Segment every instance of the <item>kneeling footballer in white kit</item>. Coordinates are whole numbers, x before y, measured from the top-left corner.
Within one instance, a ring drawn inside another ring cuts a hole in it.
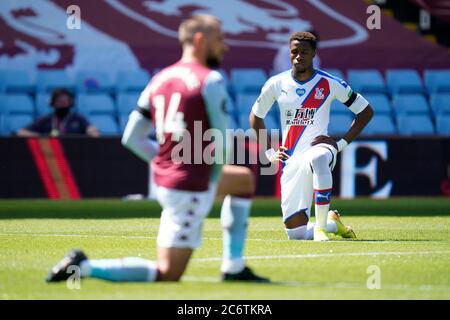
[[[297,32],[292,35],[289,42],[292,69],[273,76],[265,83],[257,100],[253,106],[250,115],[250,126],[256,130],[264,129],[264,118],[276,100],[280,109],[280,116],[283,134],[282,145],[278,150],[269,150],[265,153],[272,163],[282,161],[281,184],[281,204],[284,224],[289,239],[298,239],[322,241],[329,240],[327,233],[334,233],[346,238],[355,238],[352,228],[344,226],[337,211],[329,210],[332,187],[332,171],[336,163],[337,154],[356,138],[373,116],[373,111],[366,99],[352,90],[346,82],[319,69],[314,69],[312,61],[316,51],[316,37],[309,32]],[[355,120],[345,135],[337,142],[327,135],[331,103],[335,99],[341,100],[355,115]],[[316,224],[309,222],[311,203],[314,195]]]

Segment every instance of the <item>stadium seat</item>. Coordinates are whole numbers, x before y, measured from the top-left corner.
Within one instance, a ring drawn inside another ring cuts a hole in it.
[[[6,104],[6,94],[2,93],[0,93],[0,115],[3,115],[1,114],[7,113]]]
[[[129,113],[136,108],[138,99],[140,95],[139,93],[119,93],[117,97],[117,107],[119,115],[124,115],[128,116]]]
[[[245,130],[249,129],[250,128],[249,121],[249,115],[243,114],[241,113],[238,118],[239,120],[239,124],[238,128]]]
[[[29,114],[10,114],[8,115],[3,115],[2,118],[2,127],[4,127],[0,130],[5,134],[9,135],[13,134],[18,130],[25,127],[26,126],[33,122],[33,116]]]
[[[427,114],[401,114],[397,116],[398,130],[401,135],[405,135],[409,136],[414,135],[430,135],[434,134],[434,129],[433,124],[430,118]]]
[[[450,69],[444,69],[440,70],[425,70],[424,75],[425,86],[430,94],[438,92],[450,92]]]
[[[120,133],[123,133],[129,118],[128,114],[119,114],[119,125]]]
[[[119,129],[117,123],[115,119],[112,115],[102,114],[98,114],[94,115],[89,115],[88,119],[99,131],[101,135],[118,135],[119,133]]]
[[[3,92],[12,93],[31,93],[34,89],[34,85],[30,76],[27,71],[21,70],[0,70],[0,86]]]
[[[111,81],[109,77],[105,72],[91,70],[93,71],[79,71],[76,76],[76,89],[80,92],[100,92],[107,93],[111,92],[113,87]]]
[[[342,71],[338,69],[325,69],[322,71],[324,71],[330,74],[335,77],[339,78],[343,80],[345,80],[345,79],[344,75]]]
[[[231,70],[231,82],[233,93],[236,95],[242,93],[259,93],[262,87],[267,79],[267,75],[263,69],[255,68],[235,68]]]
[[[328,128],[328,133],[332,136],[336,136],[341,135],[346,133],[350,127],[353,120],[353,118],[349,113],[348,115],[342,114],[334,114],[330,116],[330,120]]]
[[[39,116],[52,112],[52,109],[49,103],[50,101],[50,93],[37,93],[36,96],[35,100],[36,108],[36,114]]]
[[[4,120],[3,122],[4,115],[0,113],[0,136],[3,136],[8,135],[8,131],[4,127]]]
[[[440,114],[450,114],[450,93],[435,93],[431,95],[430,100],[430,105],[433,112],[435,116],[439,115]]]
[[[265,125],[267,130],[280,129],[280,125],[277,119],[276,117],[275,119],[274,113],[270,112],[269,112],[265,118],[264,121]],[[247,118],[248,120],[248,117]]]
[[[397,133],[396,130],[395,125],[390,114],[376,113],[376,111],[374,116],[368,124],[363,130],[361,134],[364,135],[392,135]]]
[[[235,130],[239,128],[240,128],[239,122],[237,117],[234,115],[230,115],[229,122],[227,129],[231,129]]]
[[[32,98],[26,94],[9,94],[4,96],[2,104],[3,104],[3,113],[12,115],[13,114],[18,115],[18,114],[34,116],[34,104]]]
[[[351,112],[345,105],[338,100],[336,99],[334,99],[331,104],[330,109],[331,114],[347,114],[350,112]]]
[[[36,78],[36,88],[39,93],[45,93],[50,92],[56,88],[64,88],[70,90],[74,90],[75,86],[73,81],[66,72],[65,70],[38,70]]]
[[[375,114],[391,114],[392,110],[392,107],[390,102],[386,95],[382,94],[365,94],[364,96],[367,100],[373,109]]]
[[[397,94],[393,96],[393,102],[394,110],[397,115],[406,113],[411,114],[429,114],[429,109],[428,104],[425,98],[422,94]]]
[[[98,114],[115,116],[115,108],[114,103],[112,99],[109,95],[96,93],[98,94],[79,94],[76,98],[76,103],[78,112],[88,116]]]
[[[126,71],[122,71],[118,72],[117,76],[116,85],[116,91],[121,92],[139,92],[139,94],[143,90],[150,80],[150,75],[146,70],[140,69],[141,70]]]
[[[386,71],[386,80],[388,89],[391,95],[398,93],[423,93],[424,89],[421,78],[419,74],[416,70],[412,69],[391,69]]]
[[[248,119],[248,117],[250,113],[252,107],[259,95],[258,93],[240,93],[236,95],[236,101],[235,103],[236,111],[239,116],[242,115],[246,115]]]
[[[450,114],[438,114],[436,118],[436,129],[437,133],[441,135],[445,135],[450,136]]]
[[[378,70],[372,69],[350,69],[347,73],[348,84],[357,92],[368,93],[386,93],[386,88],[384,80],[381,74]]]

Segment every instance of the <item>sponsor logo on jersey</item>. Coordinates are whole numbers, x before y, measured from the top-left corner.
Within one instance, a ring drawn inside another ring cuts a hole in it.
[[[293,116],[291,111],[289,109],[286,113],[286,125],[302,125],[300,126],[312,125],[314,124],[314,120],[313,120],[316,110],[315,108],[300,108],[295,110],[295,115]]]
[[[296,91],[297,95],[301,97],[302,96],[306,93],[306,90],[303,88],[300,88],[296,89]]]

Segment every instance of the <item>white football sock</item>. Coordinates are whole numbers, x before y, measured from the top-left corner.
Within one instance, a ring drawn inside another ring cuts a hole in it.
[[[311,166],[313,170],[313,185],[315,193],[315,204],[316,226],[325,229],[327,228],[327,221],[332,185],[332,176],[329,164],[332,159],[332,155],[327,149],[318,147],[311,161]]]

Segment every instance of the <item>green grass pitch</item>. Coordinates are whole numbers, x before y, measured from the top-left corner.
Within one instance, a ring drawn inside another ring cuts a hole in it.
[[[339,239],[325,243],[316,243],[312,241],[287,241],[280,216],[279,200],[256,199],[252,209],[246,253],[248,264],[257,272],[271,278],[272,284],[219,283],[219,271],[221,251],[221,230],[219,218],[220,206],[216,204],[212,213],[205,223],[203,246],[195,252],[181,283],[116,283],[84,278],[79,289],[69,289],[66,283],[47,284],[43,281],[50,267],[72,248],[82,248],[91,258],[109,258],[135,256],[154,259],[160,209],[156,203],[147,201],[89,200],[68,202],[0,200],[0,299],[226,299],[450,299],[450,198],[399,198],[386,200],[359,199],[355,200],[334,200],[332,207],[340,210],[344,222],[355,228],[358,239],[350,241]],[[379,269],[380,289],[369,289],[367,283],[374,275],[371,268]]]

